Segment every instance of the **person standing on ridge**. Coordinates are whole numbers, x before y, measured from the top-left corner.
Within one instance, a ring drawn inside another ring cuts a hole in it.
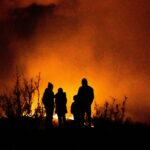
[[[55,100],[56,108],[55,112],[58,116],[59,127],[60,126],[67,124],[66,123],[66,115],[65,114],[67,113],[67,109],[66,106],[67,102],[66,93],[62,91],[64,90],[61,88],[59,88],[58,91],[55,96]]]
[[[78,93],[79,94],[77,94],[80,101],[80,105],[82,110],[82,115],[81,113],[82,117],[82,124],[84,124],[85,118],[86,117],[88,122],[88,126],[91,126],[91,105],[94,99],[94,92],[93,88],[88,85],[88,82],[86,78],[83,78],[82,81],[82,86],[79,88]]]
[[[49,82],[48,85],[48,87],[46,88],[42,98],[42,101],[44,105],[46,112],[46,127],[48,127],[52,126],[53,115],[54,107],[54,95],[53,88],[53,84]]]

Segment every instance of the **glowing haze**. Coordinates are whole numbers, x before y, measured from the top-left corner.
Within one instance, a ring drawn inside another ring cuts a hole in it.
[[[128,1],[114,0],[59,0],[55,1],[51,0],[17,0],[13,2],[8,0],[2,0],[0,3],[3,9],[1,9],[0,14],[1,21],[0,22],[0,65],[1,89],[8,84],[9,84],[12,78],[11,74],[15,71],[15,65],[19,66],[23,71],[26,76],[32,77],[41,72],[41,94],[42,94],[47,85],[48,80],[54,84],[54,91],[57,92],[58,87],[62,87],[67,94],[68,100],[68,112],[71,111],[69,107],[72,101],[73,95],[77,93],[78,88],[81,84],[81,80],[84,76],[88,79],[89,83],[95,90],[95,101],[101,105],[112,96],[122,100],[125,95],[129,97],[127,104],[128,115],[137,120],[145,122],[150,122],[150,94],[149,90],[150,80],[150,58],[150,54],[149,49],[150,45],[150,41],[149,37],[150,33],[150,12],[149,8],[150,4],[149,0],[132,0]],[[33,3],[37,3],[39,5],[30,5]]]

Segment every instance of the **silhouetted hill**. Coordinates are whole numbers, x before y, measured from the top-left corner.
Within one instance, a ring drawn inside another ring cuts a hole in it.
[[[31,128],[30,126],[25,128],[23,125],[24,123],[24,125],[28,124],[24,122],[21,127],[20,121],[15,122],[13,125],[16,125],[14,128],[11,123],[7,127],[4,125],[8,124],[8,120],[5,120],[3,125],[7,128],[2,128],[0,129],[1,139],[0,144],[2,150],[2,147],[10,149],[34,149],[38,148],[45,149],[63,149],[70,150],[74,149],[78,150],[91,149],[129,149],[133,148],[148,149],[150,148],[149,141],[150,130],[150,126],[145,125],[141,124],[116,124],[106,123],[96,128],[90,128],[86,127],[78,128],[73,127],[71,122],[65,127],[64,128],[54,127],[49,129],[41,128]],[[38,120],[31,121],[27,120],[31,123],[40,123],[36,121]],[[19,127],[17,128],[16,128],[17,125]],[[1,124],[2,126],[2,121]]]

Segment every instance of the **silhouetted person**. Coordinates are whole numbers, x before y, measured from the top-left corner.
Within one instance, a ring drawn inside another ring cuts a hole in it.
[[[55,97],[56,111],[55,111],[58,116],[59,125],[61,125],[59,126],[65,125],[66,121],[66,116],[65,115],[67,112],[66,104],[67,102],[66,93],[62,91],[64,90],[61,88],[59,88],[57,94],[56,93]]]
[[[81,114],[82,112],[81,111],[80,102],[78,98],[78,95],[75,95],[73,98],[74,101],[71,106],[71,113],[73,114],[74,122],[76,126],[80,126],[81,124]]]
[[[90,127],[91,125],[91,105],[93,101],[94,97],[94,93],[93,88],[88,85],[87,79],[83,78],[82,81],[82,86],[79,88],[78,93],[78,99],[79,97],[82,112],[81,116],[82,114],[82,124],[85,120],[85,116],[87,118],[88,124]]]
[[[44,105],[46,112],[46,127],[52,126],[53,115],[54,107],[54,96],[53,87],[53,83],[52,85],[49,81],[48,86],[45,90],[44,94],[43,95],[42,101]]]

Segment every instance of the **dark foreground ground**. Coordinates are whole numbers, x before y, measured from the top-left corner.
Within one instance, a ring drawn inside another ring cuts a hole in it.
[[[31,149],[52,150],[87,150],[85,149],[97,150],[101,149],[103,150],[108,149],[112,150],[113,149],[139,149],[143,150],[145,149],[150,150],[150,127],[145,125],[139,124],[120,124],[101,121],[98,125],[93,128],[85,127],[79,128],[72,126],[72,123],[68,122],[68,126],[61,128],[55,126],[52,128],[47,129],[43,127],[33,125],[32,128],[25,123],[13,122],[9,121],[9,122],[5,120],[0,122],[0,150],[6,149],[13,150]]]

